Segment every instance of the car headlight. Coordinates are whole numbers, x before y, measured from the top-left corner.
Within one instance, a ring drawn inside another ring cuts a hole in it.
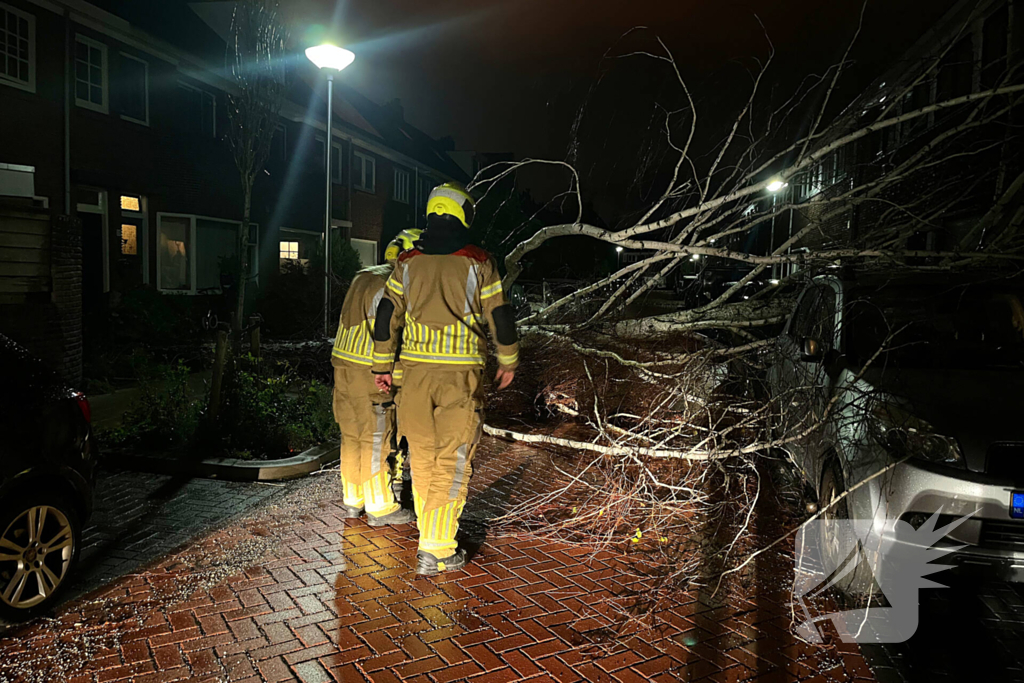
[[[922,431],[915,428],[892,428],[886,431],[886,445],[893,454],[902,457],[907,456],[932,463],[961,468],[965,466],[963,456],[955,439],[938,434]]]
[[[930,424],[908,414],[902,409],[889,405],[880,410],[876,409],[875,416],[881,420],[883,429],[881,443],[894,457],[901,458],[909,456],[926,462],[964,469],[965,462],[958,443],[954,438],[936,433]]]

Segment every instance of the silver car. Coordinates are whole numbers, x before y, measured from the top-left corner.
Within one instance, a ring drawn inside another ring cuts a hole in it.
[[[1024,581],[1024,286],[1020,279],[990,274],[944,275],[818,276],[805,287],[778,340],[768,373],[775,434],[815,495],[824,519],[868,519],[879,538],[894,538],[896,521],[903,520],[918,530],[937,512],[939,527],[968,513],[972,516],[951,530],[938,544],[965,546],[951,557],[959,571],[980,570],[993,578]],[[838,585],[847,593],[862,594],[877,586],[868,568],[860,567]],[[834,539],[822,538],[822,547],[828,548]]]

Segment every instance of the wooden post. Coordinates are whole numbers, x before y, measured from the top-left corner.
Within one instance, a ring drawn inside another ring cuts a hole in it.
[[[211,384],[209,414],[210,417],[215,419],[218,414],[221,402],[222,387],[228,347],[228,332],[218,329],[216,339],[215,360]]]

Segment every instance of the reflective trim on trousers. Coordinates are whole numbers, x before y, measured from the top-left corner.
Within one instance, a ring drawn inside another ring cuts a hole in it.
[[[386,429],[386,409],[384,405],[380,404],[373,404],[373,410],[377,418],[375,430],[373,436],[373,441],[371,463],[371,475],[376,475],[381,469],[383,444],[384,436]]]

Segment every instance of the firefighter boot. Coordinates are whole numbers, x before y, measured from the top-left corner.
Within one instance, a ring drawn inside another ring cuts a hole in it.
[[[381,516],[377,516],[367,513],[367,523],[373,527],[379,527],[403,524],[415,522],[416,516],[412,511],[401,508],[393,512]]]
[[[445,558],[439,559],[427,552],[422,551],[418,551],[417,556],[417,568],[416,573],[419,575],[432,576],[447,572],[457,571],[463,569],[467,563],[467,552],[463,549],[459,549],[453,554]]]

